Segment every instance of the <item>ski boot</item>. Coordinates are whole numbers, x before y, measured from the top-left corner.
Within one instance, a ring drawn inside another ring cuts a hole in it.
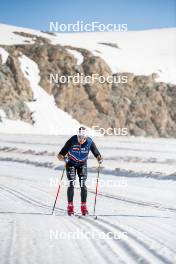
[[[68,202],[67,211],[68,215],[70,216],[74,214],[74,209],[73,202]]]
[[[86,202],[82,202],[81,207],[81,212],[83,216],[84,214],[84,216],[88,214],[87,205],[86,207]]]

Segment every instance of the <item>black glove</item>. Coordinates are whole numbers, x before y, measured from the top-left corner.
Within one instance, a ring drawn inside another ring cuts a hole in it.
[[[103,160],[102,156],[100,155],[98,155],[97,158],[99,164],[102,164]]]

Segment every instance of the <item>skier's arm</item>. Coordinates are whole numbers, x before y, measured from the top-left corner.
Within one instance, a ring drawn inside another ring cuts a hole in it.
[[[64,160],[65,155],[66,155],[71,147],[72,137],[65,143],[65,144],[63,148],[62,148],[57,156],[59,160]]]
[[[93,154],[97,159],[99,162],[102,161],[102,157],[96,146],[94,142],[92,142],[90,149]]]

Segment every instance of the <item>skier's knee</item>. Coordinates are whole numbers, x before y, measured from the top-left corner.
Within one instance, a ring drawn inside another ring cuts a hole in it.
[[[84,191],[88,192],[87,191],[87,186],[85,184],[85,182],[83,186],[81,186],[81,190]]]
[[[74,188],[75,182],[76,181],[70,180],[69,181],[69,187],[70,187]]]
[[[79,181],[80,185],[80,187],[86,187],[86,177],[81,177]]]

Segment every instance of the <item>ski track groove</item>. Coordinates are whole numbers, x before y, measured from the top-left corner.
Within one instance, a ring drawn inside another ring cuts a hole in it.
[[[116,229],[118,229],[122,232],[127,231],[129,237],[139,244],[140,245],[146,250],[147,250],[154,256],[160,260],[164,263],[172,264],[169,260],[162,255],[161,255],[157,252],[153,250],[150,249],[150,245],[149,245],[145,242],[144,241],[142,238],[138,237],[135,235],[134,235],[132,230],[127,229],[126,230],[118,225],[110,222],[110,221],[105,220],[100,218],[99,221],[100,221]],[[126,226],[124,227],[126,228]]]
[[[105,193],[103,193],[99,192],[99,195],[105,197],[113,199],[123,201],[121,202],[126,202],[132,204],[134,204],[140,206],[145,206],[155,208],[161,211],[167,210],[172,212],[176,213],[176,208],[166,207],[168,206],[163,206],[160,204],[153,203],[149,202],[139,201],[132,199],[127,198],[125,197],[112,195]],[[20,162],[37,166],[38,167],[43,167],[52,168],[52,170],[55,166],[50,162],[37,162],[33,161],[25,160],[22,161],[17,159],[13,160],[10,159],[10,160],[11,161]],[[88,193],[89,192],[94,194],[95,192],[92,190],[88,189]],[[6,160],[8,160],[9,162],[9,159]],[[1,157],[0,159],[1,161]],[[3,158],[2,160],[4,160]]]
[[[6,191],[10,193],[11,194],[12,194],[21,200],[25,201],[25,202],[29,203],[34,206],[45,208],[49,209],[47,208],[49,207],[50,209],[50,207],[40,203],[41,202],[35,201],[37,200],[32,199],[18,191],[15,191],[12,189],[11,188],[0,185],[0,187],[1,189]],[[133,258],[136,259],[137,256],[134,252],[133,254]],[[141,263],[145,264],[149,263],[143,260]],[[129,249],[128,246],[127,249]],[[65,211],[64,209],[63,211]]]
[[[139,201],[132,199],[126,198],[121,196],[117,196],[104,193],[99,192],[98,195],[100,195],[100,196],[112,199],[117,200],[128,203],[133,204],[140,206],[145,206],[157,209],[161,211],[165,211],[166,210],[171,211],[175,213],[176,213],[176,209],[174,208],[167,207],[163,206],[160,204],[151,203],[149,202]],[[89,189],[88,192],[95,194],[95,192]]]
[[[9,193],[13,195],[23,201],[30,204],[31,205],[37,207],[46,208],[44,209],[49,209],[50,207],[40,202],[35,200],[24,194],[18,191],[16,191],[6,186],[4,186],[0,185],[0,189]]]
[[[140,231],[143,235],[152,240],[155,242],[156,242],[161,245],[163,246],[161,247],[165,247],[169,250],[174,254],[176,254],[176,251],[169,247],[164,243],[163,242],[162,240],[151,237],[151,234],[150,236],[143,231]],[[151,227],[155,226],[155,230],[157,230],[161,233],[162,232],[165,236],[167,232],[168,235],[168,233],[167,229],[165,233],[161,228],[162,227],[158,227],[153,221],[147,220],[148,221],[143,220],[145,221],[145,226],[147,225],[149,226],[149,230],[151,230]],[[130,229],[131,228],[136,230],[136,232],[139,232],[139,230],[133,226],[132,228],[130,225],[128,225]],[[169,232],[172,237],[175,238],[175,235]],[[138,221],[140,220],[135,220]]]
[[[51,207],[44,204],[29,197],[18,191],[14,191],[14,190],[8,187],[0,185],[0,188],[5,191],[10,192],[8,193],[12,194],[21,200],[25,201],[25,202],[29,203],[33,206],[41,207],[42,208],[47,209],[51,209]],[[166,264],[167,263],[172,263],[167,261],[169,260],[166,259],[163,259],[163,257],[158,254],[155,251],[154,254],[159,257],[162,257],[162,260],[164,260]],[[112,224],[110,225],[116,227],[114,228],[119,228],[118,226],[106,221],[101,219],[102,222]],[[62,211],[66,212],[66,210],[63,210],[59,208],[56,208],[57,211]],[[138,239],[138,242],[142,243],[144,246],[144,242],[142,242],[142,241]],[[145,263],[144,261],[143,263]],[[134,239],[134,236],[133,237]]]
[[[101,259],[101,263],[103,260],[103,263],[106,263],[115,264],[115,262],[111,260],[109,256],[102,251],[100,246],[93,240],[90,240],[89,238],[90,244],[92,244],[93,247],[97,249],[98,254]],[[82,228],[82,225],[79,224],[78,221],[74,221],[75,219],[73,221],[74,216],[69,216],[70,218],[70,223],[71,223],[73,227],[72,231],[75,227],[75,225],[80,228]],[[108,246],[108,249],[112,252],[110,253],[114,253],[111,248],[111,247]],[[124,262],[120,262],[118,263],[124,264]],[[79,247],[83,246],[80,243]],[[79,244],[78,241],[77,244]],[[117,257],[117,255],[114,256]],[[102,256],[103,254],[103,258]],[[86,242],[87,244],[87,241]]]
[[[103,240],[103,242],[108,250],[112,253],[116,260],[117,259],[118,259],[118,263],[124,264],[127,263],[120,255],[120,254],[117,253],[117,251],[115,251],[113,245],[112,247],[112,242],[111,242],[107,240]],[[114,263],[114,257],[112,261],[111,259],[110,261],[109,256],[107,256],[104,252],[103,250],[102,252],[102,245],[100,245],[95,241],[97,240],[92,240],[92,242],[100,252],[100,254],[103,254],[103,256],[106,260],[107,258],[107,263],[111,262]],[[74,218],[74,224],[75,224],[80,227],[82,227],[82,223],[86,226],[84,222],[80,223],[80,219],[76,219],[76,221]],[[96,230],[100,231],[100,229],[96,228]],[[78,217],[76,216],[75,216],[76,218]],[[115,263],[117,263],[116,261]]]
[[[39,207],[45,209],[50,209],[51,211],[52,207],[52,206],[47,205],[28,196],[21,192],[20,192],[8,187],[1,184],[0,185],[0,189],[9,193],[13,195],[23,201],[35,207]],[[61,210],[60,208],[59,210]]]
[[[125,203],[131,203],[140,206],[145,206],[154,208],[159,210],[160,211],[164,211],[166,210],[171,211],[175,213],[176,211],[176,209],[174,208],[170,208],[162,206],[157,204],[144,202],[142,201],[136,201],[131,199],[127,199],[124,197],[111,195],[104,193],[106,194],[102,194],[100,191],[99,195],[106,198],[110,199],[117,200],[121,201]],[[50,209],[50,206],[44,204],[34,199],[29,197],[23,193],[20,192],[10,188],[1,184],[0,183],[0,188],[5,188],[7,192],[8,191],[15,195],[19,198],[18,195],[19,194],[23,200],[32,204],[36,204],[36,206]],[[96,193],[88,188],[88,192],[94,194]],[[76,187],[75,187],[75,189],[80,189]]]
[[[51,209],[52,207],[34,199],[21,192],[15,190],[6,186],[1,184],[0,189],[9,193],[15,196],[21,200],[28,203],[33,206],[36,207],[40,207],[44,209]],[[84,218],[84,220],[98,229],[107,232],[109,232],[112,227],[116,229],[120,229],[120,227],[108,221],[99,218],[97,222],[93,222],[93,219]],[[147,258],[141,256],[127,243],[123,241],[121,241],[122,246],[126,252],[126,250],[127,250],[134,261],[138,260],[139,262],[137,263],[146,264],[151,264],[151,262],[146,259]],[[172,262],[171,262],[163,256],[155,252],[150,251],[154,256],[158,258],[158,260],[162,261],[162,263],[173,264]],[[136,242],[134,243],[141,243],[145,250],[149,250],[147,244],[140,239],[135,237],[135,236],[130,234],[131,238]],[[15,230],[13,226],[12,235],[12,241],[9,250],[10,254],[13,254],[14,241],[15,237]],[[113,197],[106,194],[105,195],[101,195],[109,199],[122,200],[118,198],[120,197]],[[56,212],[60,211],[62,212],[66,212],[66,210],[58,208],[56,208]],[[102,222],[109,227],[104,226],[99,223],[98,222]],[[137,202],[132,201],[132,203],[134,203],[138,205],[142,204]],[[108,245],[109,251],[110,249],[113,251],[110,245]],[[125,263],[124,261],[119,259],[120,263]],[[130,201],[124,200],[121,201],[125,202],[129,202]],[[97,248],[99,251],[97,244],[95,242]],[[158,209],[158,206],[154,208]],[[110,260],[108,258],[108,264]],[[90,191],[88,192],[95,193],[91,191]]]
[[[9,226],[8,233],[8,234],[6,232],[3,234],[1,238],[2,242],[1,248],[2,250],[0,256],[0,264],[2,259],[2,264],[3,262],[4,257],[6,259],[10,257],[8,256],[13,256],[13,247],[15,243],[16,230],[15,227],[14,221],[12,221],[6,220],[5,224],[9,224],[7,225]],[[7,241],[5,244],[5,239],[7,235],[9,235],[10,235],[10,239],[9,237]],[[6,225],[5,225],[4,230],[7,230]],[[9,264],[11,264],[11,261],[6,262]]]
[[[40,207],[46,209],[51,209],[51,206],[46,205],[29,197],[18,191],[16,191],[8,187],[0,185],[0,188],[3,190],[8,192],[12,194],[21,200],[22,200],[28,203],[33,206],[38,207]],[[59,208],[60,209],[56,208],[56,210],[62,211],[66,212],[66,211]],[[165,262],[168,263],[170,262]],[[109,198],[108,196],[107,198]]]
[[[9,260],[9,264],[13,264],[14,262],[12,261],[13,257],[15,258],[14,254],[14,250],[16,242],[16,222],[13,221],[11,227],[10,243],[8,249]]]
[[[168,244],[163,243],[163,241],[159,239],[156,239],[156,236],[155,238],[150,235],[146,234],[147,231],[142,231],[133,226],[130,225],[125,223],[126,227],[130,227],[128,228],[135,230],[135,232],[143,234],[141,235],[147,239],[150,239],[152,243],[153,242],[157,242],[160,247],[161,247],[161,245],[166,248],[174,254],[176,254],[176,251],[171,248],[166,245]],[[155,225],[155,229],[158,229],[161,233],[161,227],[160,229],[157,225],[156,227],[156,223],[152,222],[154,223],[149,224],[148,222],[151,222],[147,220],[146,222],[144,219],[145,225],[146,226],[147,224],[149,228],[148,231],[151,231],[151,226],[152,228],[154,224]],[[120,220],[118,218],[118,222],[123,225]],[[163,232],[164,236],[165,235],[167,234]],[[136,221],[140,222],[139,221],[138,218]],[[175,238],[174,234],[173,237],[174,238]]]
[[[150,264],[153,262],[151,262],[145,257],[139,254],[130,244],[125,241],[118,239],[120,240],[116,240],[115,238],[112,238],[112,239],[116,245],[117,241],[119,242],[119,244],[123,250],[124,252],[128,252],[128,255],[130,255],[131,259],[127,261],[133,261],[135,263],[146,264]],[[100,231],[103,231],[105,233],[111,232],[112,231],[111,226],[108,225],[108,227],[105,225],[101,225],[103,224],[98,223],[99,219],[95,221],[92,221],[94,220],[89,218],[83,217],[85,218],[80,218],[84,221],[95,227]],[[125,262],[128,263],[132,263],[130,262]],[[154,264],[154,261],[153,263]]]
[[[174,226],[172,231],[167,228],[166,227],[163,223],[159,223],[160,226],[157,226],[155,227],[164,233],[165,232],[169,233],[172,237],[176,238],[176,233],[174,232],[174,228],[176,231],[175,227],[176,229],[176,226]],[[149,224],[150,222],[152,226],[153,225],[156,223],[150,219],[148,222]]]

